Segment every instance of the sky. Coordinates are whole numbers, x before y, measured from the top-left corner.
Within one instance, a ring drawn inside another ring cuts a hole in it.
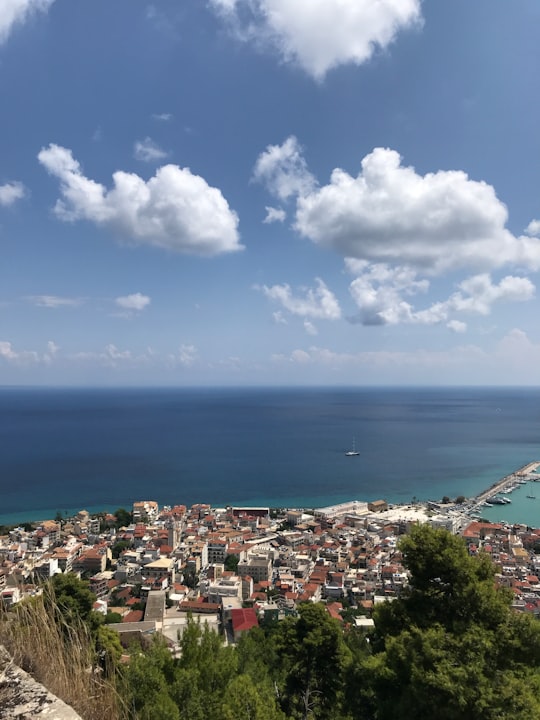
[[[535,0],[423,0],[0,0],[0,385],[210,386],[273,385],[536,385],[540,384],[540,94],[539,3]]]

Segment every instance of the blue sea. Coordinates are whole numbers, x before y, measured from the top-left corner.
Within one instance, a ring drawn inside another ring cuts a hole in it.
[[[227,389],[72,389],[0,388],[0,524],[52,517],[59,511],[67,515],[84,508],[90,511],[128,507],[136,499],[155,499],[161,504],[207,502],[220,506],[235,504],[312,508],[352,499],[369,500],[383,497],[391,502],[473,495],[529,461],[540,460],[540,389],[511,388]],[[540,526],[540,483],[537,502],[517,493],[512,505],[487,511],[506,514],[509,520]],[[359,456],[345,457],[354,442]]]

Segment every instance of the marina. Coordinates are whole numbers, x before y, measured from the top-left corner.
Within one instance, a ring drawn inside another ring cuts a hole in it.
[[[537,527],[540,523],[535,502],[536,495],[531,489],[529,483],[540,481],[540,475],[537,471],[540,466],[540,461],[533,461],[521,467],[495,483],[471,500],[469,504],[471,517],[482,518],[494,522],[502,521],[519,523]]]

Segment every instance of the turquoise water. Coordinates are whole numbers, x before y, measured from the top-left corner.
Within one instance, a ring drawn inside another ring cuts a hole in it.
[[[540,475],[538,475],[538,481],[529,482],[525,485],[520,485],[511,493],[504,496],[511,500],[511,504],[503,505],[495,505],[491,507],[483,506],[481,512],[483,517],[491,521],[503,521],[511,523],[519,523],[534,527],[540,527]],[[535,499],[528,498],[527,495],[534,495]]]
[[[38,389],[0,388],[0,523],[55,516],[57,511],[70,514],[80,509],[114,509],[140,499],[155,499],[161,504],[208,502],[215,505],[244,504],[289,507],[318,507],[352,499],[370,500],[382,497],[396,503],[463,495],[470,497],[530,461],[540,459],[540,388],[458,388],[186,389]],[[528,501],[518,510],[517,498],[504,512],[524,512],[522,522],[528,522],[534,501]],[[360,456],[348,459],[343,453],[350,448],[354,437]]]

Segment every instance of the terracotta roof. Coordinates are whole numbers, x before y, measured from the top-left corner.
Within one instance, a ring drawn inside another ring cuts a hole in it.
[[[235,633],[249,630],[254,627],[258,626],[258,621],[256,613],[253,608],[237,608],[231,610],[231,615],[233,630]]]

